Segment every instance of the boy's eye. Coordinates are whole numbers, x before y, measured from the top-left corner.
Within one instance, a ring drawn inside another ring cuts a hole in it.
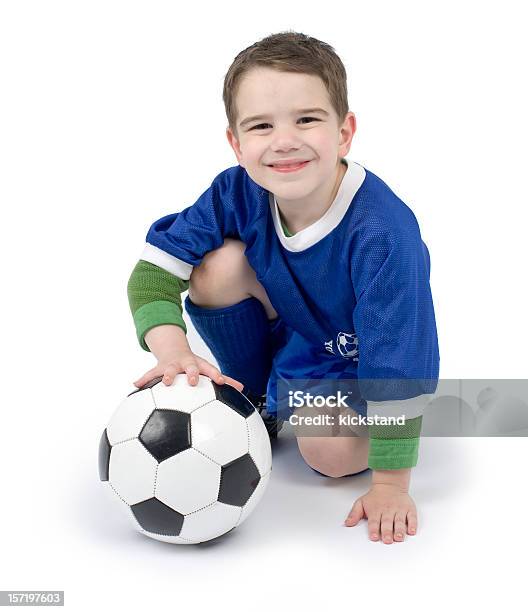
[[[249,129],[251,130],[260,129],[267,129],[266,125],[267,126],[270,126],[269,122],[256,125]],[[307,120],[311,122],[312,121],[319,121],[321,120],[313,117],[302,117],[298,120],[300,121]]]

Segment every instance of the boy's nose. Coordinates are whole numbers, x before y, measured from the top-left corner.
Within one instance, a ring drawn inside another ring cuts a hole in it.
[[[297,149],[302,145],[297,135],[293,126],[277,126],[275,130],[271,148],[275,151],[287,151]]]
[[[291,136],[287,134],[280,134],[282,135],[277,135],[272,144],[271,148],[275,153],[280,152],[288,152],[294,150],[299,150],[301,144],[298,139]]]

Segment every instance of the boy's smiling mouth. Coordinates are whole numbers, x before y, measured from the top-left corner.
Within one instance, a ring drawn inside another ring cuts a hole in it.
[[[268,165],[271,169],[277,172],[285,173],[294,172],[303,168],[309,164],[311,160],[289,160],[287,161],[285,160],[277,163]]]

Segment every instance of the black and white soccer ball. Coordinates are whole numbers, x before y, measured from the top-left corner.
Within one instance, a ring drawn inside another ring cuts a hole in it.
[[[353,361],[357,361],[359,353],[358,348],[359,341],[358,340],[358,336],[355,334],[340,332],[337,337],[336,343],[338,349],[341,356],[348,359],[352,359]]]
[[[228,384],[218,385],[205,376],[200,376],[197,386],[189,386],[186,374],[177,375],[170,387],[157,378],[128,396],[118,407],[102,435],[99,448],[99,475],[103,485],[111,498],[124,512],[136,530],[152,538],[170,543],[187,544],[204,542],[220,536],[241,524],[252,512],[262,497],[269,481],[272,465],[271,447],[268,433],[258,412],[245,396]]]

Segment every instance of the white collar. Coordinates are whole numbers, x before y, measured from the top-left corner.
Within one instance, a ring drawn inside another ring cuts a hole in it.
[[[347,211],[352,200],[362,184],[366,175],[365,169],[357,163],[344,160],[347,167],[334,201],[322,217],[307,227],[301,230],[291,237],[285,235],[281,222],[277,203],[274,194],[269,193],[269,198],[273,220],[276,232],[282,245],[288,250],[294,252],[302,251],[312,246],[330,233],[340,223]]]

